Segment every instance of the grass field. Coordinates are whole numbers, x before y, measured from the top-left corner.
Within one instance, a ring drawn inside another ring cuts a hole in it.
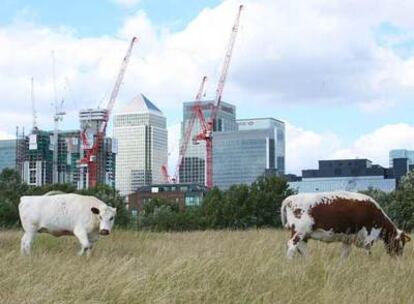
[[[364,252],[356,249],[347,260],[340,260],[340,244],[326,244],[310,240],[308,258],[289,261],[285,257],[285,246],[288,235],[287,231],[269,230],[190,232],[188,233],[159,233],[119,231],[99,240],[90,259],[77,257],[78,243],[74,237],[55,238],[48,235],[42,235],[37,238],[31,257],[20,257],[19,250],[21,231],[0,231],[0,303],[336,303],[414,303],[414,251],[411,242],[407,245],[404,257],[393,259],[386,255],[382,243],[377,243],[370,258]]]

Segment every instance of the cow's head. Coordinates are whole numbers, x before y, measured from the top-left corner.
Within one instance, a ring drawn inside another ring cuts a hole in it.
[[[387,245],[387,249],[389,254],[392,255],[402,255],[404,247],[407,242],[411,240],[410,236],[405,232],[401,230],[397,229],[397,234],[392,237]]]
[[[107,235],[111,232],[112,226],[113,226],[116,213],[116,208],[114,208],[107,206],[107,207],[99,209],[95,207],[91,207],[91,212],[95,214],[99,219],[99,233],[102,235]]]

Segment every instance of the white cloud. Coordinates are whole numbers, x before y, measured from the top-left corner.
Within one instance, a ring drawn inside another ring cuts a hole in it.
[[[287,123],[287,163],[286,165],[288,173],[301,174],[301,170],[306,169],[314,169],[318,168],[318,160],[329,159],[344,159],[365,158],[370,160],[385,167],[389,167],[389,151],[393,149],[414,149],[414,126],[405,124],[393,124],[384,126],[369,133],[361,136],[348,145],[344,145],[339,139],[337,135],[330,133],[320,134],[291,125]]]
[[[377,129],[370,133],[360,137],[349,146],[338,150],[332,154],[332,158],[367,158],[384,166],[389,166],[389,151],[393,149],[414,149],[414,126],[406,124],[393,124],[391,125],[387,125]]]
[[[168,160],[168,167],[169,173],[171,176],[179,172],[175,172],[178,160],[179,150],[180,149],[179,144],[181,129],[181,125],[179,122],[178,124],[172,125],[168,127],[168,155],[169,153]]]
[[[30,78],[34,76],[36,83],[36,103],[40,128],[51,128],[53,92],[51,50],[55,51],[58,95],[65,97],[65,109],[68,113],[63,125],[68,128],[78,127],[77,111],[81,108],[94,107],[110,92],[129,41],[133,34],[139,37],[119,95],[116,108],[141,92],[150,98],[167,115],[170,125],[170,147],[178,145],[178,123],[182,114],[182,101],[193,99],[203,74],[209,76],[208,97],[213,94],[229,33],[239,1],[229,0],[212,9],[205,9],[181,31],[173,32],[153,24],[144,11],[139,11],[127,18],[115,36],[81,38],[70,28],[51,28],[19,21],[0,27],[0,103],[2,110],[0,121],[0,132],[13,134],[15,125],[25,125],[27,130],[31,125],[30,102]],[[384,22],[388,22],[407,31],[414,31],[414,23],[410,13],[414,10],[414,2],[407,1],[397,6],[392,0],[374,1],[324,1],[320,0],[302,1],[246,0],[240,30],[223,99],[234,101],[239,108],[247,108],[253,112],[252,97],[256,103],[273,114],[283,104],[324,102],[328,104],[353,103],[365,112],[374,113],[395,107],[402,102],[413,99],[414,91],[414,56],[402,59],[392,49],[383,47],[377,43],[374,29]],[[329,132],[321,134],[288,125],[287,152],[287,168],[292,171],[316,166],[318,159],[336,155],[360,156],[365,153],[375,161],[383,161],[385,151],[392,145],[379,147],[381,155],[362,147],[364,135],[350,147],[342,147],[338,136]],[[407,143],[411,128],[399,128],[401,142],[390,140],[394,145]],[[126,5],[138,3],[133,0],[116,0]],[[170,160],[170,167],[176,163]]]
[[[286,136],[286,172],[288,173],[301,174],[301,170],[304,169],[317,168],[318,160],[329,158],[340,146],[340,140],[335,134],[329,133],[319,134],[313,131],[303,129],[294,125],[287,123],[286,128],[287,135]]]

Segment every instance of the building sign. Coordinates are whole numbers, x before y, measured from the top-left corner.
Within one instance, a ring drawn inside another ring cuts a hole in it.
[[[33,134],[29,135],[29,150],[37,150],[37,136],[36,134]]]

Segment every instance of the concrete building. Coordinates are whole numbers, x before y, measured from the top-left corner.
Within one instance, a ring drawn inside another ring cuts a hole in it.
[[[383,168],[382,166],[374,164],[369,159],[344,159],[340,160],[319,160],[319,169],[314,169],[302,170],[302,177],[285,176],[290,180],[289,185],[300,193],[303,192],[322,192],[339,190],[354,191],[362,191],[370,188],[377,189],[387,192],[391,192],[396,188],[397,180],[393,168]]]
[[[190,183],[205,184],[206,178],[206,168],[205,164],[206,156],[206,149],[204,141],[197,142],[190,141],[186,152],[186,156],[183,160],[179,173],[179,179],[180,183]],[[237,130],[236,117],[236,108],[235,106],[225,102],[221,102],[221,105],[217,115],[217,118],[213,126],[214,133],[218,133],[228,131],[233,131]],[[192,109],[195,103],[193,102],[185,102],[183,105],[183,120],[181,128],[181,140],[183,139],[185,132],[188,127],[189,122],[193,114]],[[202,102],[202,111],[207,121],[212,113],[213,105],[214,105],[213,101]],[[197,134],[201,132],[201,127],[197,118],[192,131],[191,138],[194,138]]]
[[[17,140],[14,139],[10,140],[0,140],[0,172],[5,169],[8,168],[12,168],[12,169],[16,168],[16,141]]]
[[[245,119],[237,120],[238,130],[227,132],[219,132],[213,135],[213,181],[214,185],[222,189],[226,189],[235,184],[251,184],[260,176],[264,175],[268,172],[275,174],[284,174],[285,166],[285,124],[281,121],[271,118],[260,118],[256,119]]]
[[[141,94],[136,97],[126,106],[114,115],[113,136],[117,141],[118,147],[118,152],[116,162],[116,187],[120,192],[121,195],[127,195],[134,192],[140,187],[156,183],[162,183],[163,179],[161,169],[162,165],[166,164],[168,159],[168,133],[166,127],[166,119],[162,112],[149,100]]]

